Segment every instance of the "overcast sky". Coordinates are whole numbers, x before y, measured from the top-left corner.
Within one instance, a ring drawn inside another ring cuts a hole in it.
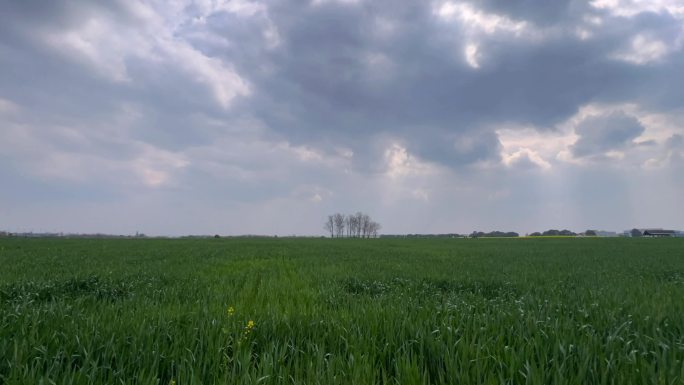
[[[0,0],[0,230],[169,234],[323,234],[323,219],[328,213],[365,211],[383,225],[382,233],[419,233],[511,230],[523,233],[551,228],[621,230],[634,227],[684,228],[684,3],[680,0],[474,0],[466,1],[340,0],[255,1],[237,0],[50,0]]]

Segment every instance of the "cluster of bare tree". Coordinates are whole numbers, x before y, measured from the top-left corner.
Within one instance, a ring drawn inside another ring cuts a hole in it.
[[[330,233],[331,238],[351,237],[364,238],[374,238],[378,236],[378,231],[382,228],[380,224],[372,220],[369,215],[359,212],[355,214],[344,215],[340,213],[336,213],[328,216],[323,228]]]

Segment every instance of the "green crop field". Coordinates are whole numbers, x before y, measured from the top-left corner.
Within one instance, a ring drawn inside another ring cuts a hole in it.
[[[684,384],[684,239],[253,239],[137,240],[1,239],[0,244],[0,384],[578,384]]]

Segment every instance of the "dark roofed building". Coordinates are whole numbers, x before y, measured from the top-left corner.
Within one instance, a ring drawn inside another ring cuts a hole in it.
[[[643,236],[650,237],[675,237],[676,235],[676,231],[672,230],[656,229],[644,229],[643,232]]]

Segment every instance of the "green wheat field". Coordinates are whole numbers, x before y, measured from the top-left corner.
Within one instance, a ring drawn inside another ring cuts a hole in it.
[[[278,239],[0,239],[0,384],[502,384],[684,384],[684,239]]]

